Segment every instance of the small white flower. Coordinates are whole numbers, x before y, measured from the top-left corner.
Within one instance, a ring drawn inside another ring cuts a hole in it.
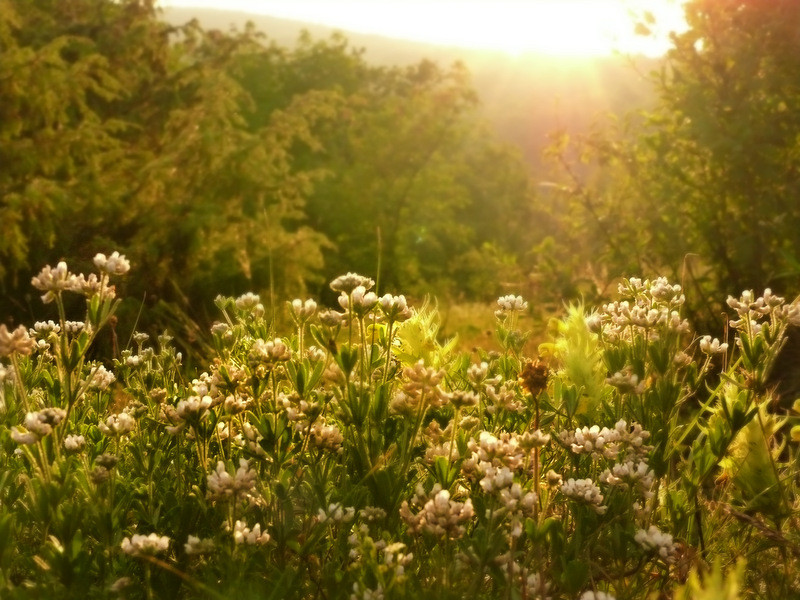
[[[27,413],[23,423],[24,429],[16,426],[12,428],[11,433],[12,440],[19,444],[30,445],[35,443],[52,432],[53,428],[63,421],[66,416],[66,411],[59,408],[46,408],[39,411]]]
[[[528,302],[524,300],[521,296],[511,295],[506,295],[498,298],[497,302],[499,309],[494,313],[499,319],[509,313],[523,312],[528,309]]]
[[[18,326],[14,331],[9,332],[5,324],[0,324],[0,357],[9,356],[15,353],[23,355],[30,355],[33,350],[36,346],[36,341],[30,337],[28,330],[22,325]]]
[[[188,421],[199,420],[207,416],[209,410],[213,404],[212,397],[207,396],[191,396],[178,402],[176,409],[177,415],[183,420]]]
[[[44,304],[52,302],[60,292],[71,288],[75,279],[75,275],[69,272],[66,262],[60,261],[54,269],[48,265],[43,268],[38,275],[32,278],[31,283],[36,289],[47,292],[41,297]]]
[[[705,335],[700,339],[699,346],[701,351],[706,354],[711,355],[725,353],[728,348],[728,343],[720,343],[719,339],[715,338],[712,339],[710,335]]]
[[[389,294],[386,294],[379,299],[379,304],[383,312],[390,321],[395,321],[400,322],[409,319],[412,315],[412,311],[408,306],[405,296],[401,295],[397,296],[393,296]]]
[[[31,445],[37,443],[40,438],[35,434],[31,432],[26,431],[16,426],[11,428],[11,437],[14,442],[21,445]]]
[[[88,384],[89,388],[101,391],[106,390],[116,379],[116,378],[113,372],[107,370],[103,365],[99,365],[92,370],[88,379]]]
[[[184,546],[184,549],[187,555],[195,555],[206,554],[214,550],[214,541],[211,539],[201,539],[193,535],[189,535],[187,541]]]
[[[615,387],[622,393],[642,394],[645,390],[644,382],[640,382],[638,376],[629,369],[623,370],[625,371],[613,373],[612,377],[606,379],[606,383]]]
[[[355,509],[352,507],[344,507],[339,503],[333,503],[329,505],[327,512],[319,508],[317,517],[320,524],[330,520],[336,523],[347,523],[353,520],[355,513]]]
[[[85,439],[83,435],[68,435],[64,440],[64,446],[67,451],[72,452],[76,452],[80,451],[85,447],[86,443]]]
[[[345,275],[339,276],[331,282],[330,286],[333,291],[342,292],[346,294],[353,292],[356,288],[360,286],[367,290],[371,289],[375,283],[372,279],[350,272]]]
[[[273,340],[267,341],[260,339],[255,340],[248,353],[248,360],[252,365],[256,365],[260,363],[269,364],[281,361],[287,361],[291,359],[292,355],[291,349],[278,337]]]
[[[605,514],[608,507],[602,505],[604,498],[599,487],[595,485],[591,479],[577,479],[570,478],[560,486],[561,492],[568,497],[587,504],[598,514]]]
[[[260,296],[251,292],[247,292],[235,300],[235,306],[241,311],[252,313],[256,316],[260,316],[264,314],[264,308],[260,301]]]
[[[131,556],[150,555],[156,555],[167,551],[170,540],[168,536],[160,536],[155,533],[152,533],[147,536],[135,534],[129,538],[125,537],[121,544],[122,551]]]
[[[373,292],[368,292],[364,286],[358,286],[349,294],[342,292],[337,300],[344,311],[351,311],[358,315],[365,315],[378,304],[378,296]]]
[[[130,432],[135,425],[135,419],[129,414],[125,412],[117,414],[113,414],[106,418],[105,423],[101,422],[97,426],[104,435],[115,437],[124,435]]]
[[[237,520],[235,523],[233,535],[235,543],[238,545],[242,544],[253,545],[264,545],[268,543],[270,539],[269,533],[261,531],[261,526],[258,522],[252,529],[246,526],[244,522]]]
[[[114,251],[110,256],[106,257],[106,255],[101,253],[96,254],[93,261],[100,271],[109,275],[123,275],[130,270],[130,264],[124,255],[120,255],[118,251]]]
[[[639,529],[635,535],[636,542],[644,549],[650,551],[655,551],[666,563],[674,563],[677,551],[677,547],[673,540],[672,535],[661,531],[655,525],[651,525],[648,530]]]
[[[304,301],[299,299],[294,299],[290,304],[292,315],[298,322],[303,323],[312,317],[315,313],[317,309],[317,303],[312,299],[308,299]]]

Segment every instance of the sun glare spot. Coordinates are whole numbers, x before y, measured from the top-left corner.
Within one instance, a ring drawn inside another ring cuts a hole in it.
[[[288,2],[281,0],[161,0],[162,6],[186,6],[235,10],[309,22],[343,30],[451,46],[504,51],[511,54],[536,53],[566,56],[602,56],[619,52],[655,56],[663,53],[668,47],[668,32],[685,30],[681,0],[501,0],[297,0]],[[635,33],[635,23],[646,11],[655,16],[654,35],[645,37]]]

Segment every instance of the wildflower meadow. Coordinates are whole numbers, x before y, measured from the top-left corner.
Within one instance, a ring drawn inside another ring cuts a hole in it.
[[[775,397],[768,382],[788,328],[800,318],[799,308],[768,290],[729,298],[729,336],[723,341],[691,331],[682,314],[684,290],[664,279],[623,279],[615,301],[596,307],[571,305],[565,317],[553,320],[536,356],[526,356],[530,302],[514,294],[498,298],[495,315],[500,351],[464,352],[439,336],[436,310],[410,306],[404,295],[377,294],[374,280],[350,272],[329,283],[339,300],[335,310],[301,298],[285,304],[286,319],[276,320],[255,294],[216,298],[220,318],[211,328],[215,353],[202,371],[189,372],[166,332],[154,339],[141,332],[121,341],[115,334],[116,283],[135,266],[117,252],[95,256],[96,273],[75,275],[64,261],[44,268],[31,282],[41,295],[43,321],[0,330],[0,591],[2,598],[320,598],[325,599],[474,598],[606,600],[796,598],[800,579],[798,448],[800,421],[790,399]],[[79,298],[85,298],[82,321],[69,319]]]

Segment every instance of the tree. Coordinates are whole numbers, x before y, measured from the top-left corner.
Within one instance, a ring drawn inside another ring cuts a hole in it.
[[[258,106],[280,106],[280,98],[318,88],[339,93],[341,101],[336,118],[324,121],[315,131],[323,151],[294,154],[299,164],[325,173],[308,196],[307,212],[310,223],[335,244],[335,251],[327,256],[325,271],[331,277],[348,270],[375,274],[381,260],[381,282],[395,289],[420,291],[433,286],[439,294],[449,289],[491,295],[497,293],[497,283],[483,277],[481,285],[471,282],[484,266],[474,262],[499,255],[509,257],[526,247],[525,232],[508,215],[524,213],[529,197],[529,177],[520,156],[504,145],[481,123],[477,112],[478,100],[470,85],[469,74],[461,64],[445,69],[429,61],[389,68],[368,65],[361,50],[351,48],[342,36],[316,42],[304,35],[283,62],[274,60],[260,64],[250,61],[240,81],[252,92]],[[479,251],[486,244],[496,246],[495,253]]]
[[[738,293],[743,289],[773,286],[788,293],[800,292],[800,205],[796,202],[800,191],[800,47],[800,4],[791,0],[764,2],[753,0],[694,0],[685,5],[689,30],[675,37],[662,68],[653,78],[661,99],[654,110],[631,117],[614,133],[608,130],[585,140],[584,151],[600,168],[599,180],[587,185],[571,183],[574,216],[586,225],[581,233],[595,242],[618,272],[665,273],[702,293],[701,298]],[[695,307],[699,320],[719,326],[720,305],[705,300]]]
[[[190,308],[200,314],[216,292],[233,293],[272,286],[280,293],[300,292],[322,264],[323,236],[305,226],[303,203],[315,175],[293,168],[293,150],[300,145],[318,146],[311,132],[314,121],[330,116],[334,95],[314,92],[295,96],[258,125],[246,117],[255,110],[252,98],[229,72],[239,56],[269,52],[250,30],[230,35],[202,31],[194,22],[175,29],[160,22],[151,0],[4,0],[0,14],[0,143],[0,212],[4,235],[0,236],[0,284],[8,301],[4,313],[26,314],[25,295],[33,267],[62,258],[88,262],[96,251],[123,250],[148,278],[130,281],[128,290],[138,298],[195,299]],[[211,282],[220,289],[208,292]]]

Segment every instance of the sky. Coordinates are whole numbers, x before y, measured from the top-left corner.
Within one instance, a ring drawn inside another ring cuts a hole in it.
[[[659,56],[669,47],[668,32],[685,30],[681,0],[160,0],[161,6],[200,7],[242,11],[330,26],[342,30],[467,48],[499,50],[514,54],[536,52],[559,56],[603,56],[618,52]],[[646,37],[634,33],[635,18],[641,19],[646,10],[655,18],[654,35]]]

